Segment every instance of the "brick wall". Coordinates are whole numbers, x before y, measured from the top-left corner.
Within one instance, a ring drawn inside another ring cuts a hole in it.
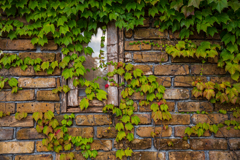
[[[199,122],[212,122],[205,114],[181,114],[177,112],[214,111],[209,116],[217,123],[227,119],[234,119],[230,111],[227,115],[218,114],[217,111],[222,108],[227,109],[232,106],[218,104],[214,105],[203,99],[199,100],[191,96],[191,82],[199,76],[202,67],[201,60],[193,58],[172,58],[165,53],[163,48],[145,44],[137,45],[129,45],[129,43],[149,40],[163,44],[168,44],[175,43],[174,39],[179,40],[178,34],[164,33],[159,32],[156,28],[152,27],[153,23],[153,19],[147,18],[143,26],[138,27],[133,31],[128,31],[124,33],[124,62],[134,64],[135,68],[139,68],[143,70],[145,75],[156,75],[158,83],[164,85],[167,89],[164,97],[167,101],[172,117],[171,121],[166,121],[154,123],[151,117],[151,112],[150,105],[144,107],[139,106],[139,101],[146,98],[138,94],[133,94],[135,112],[141,119],[139,126],[135,126],[134,131],[135,140],[131,143],[124,144],[134,150],[133,156],[128,159],[133,160],[152,160],[158,158],[162,160],[230,160],[236,157],[234,153],[228,151],[228,142],[234,150],[240,150],[240,131],[232,128],[229,131],[222,127],[221,131],[230,139],[226,140],[220,131],[215,135],[209,132],[204,133],[202,138],[194,137],[187,141],[183,141],[179,141],[184,134],[185,128],[196,124]],[[61,71],[57,70],[50,76],[43,72],[35,73],[31,66],[25,72],[18,68],[4,69],[0,69],[0,76],[17,78],[19,82],[18,86],[24,89],[16,94],[12,94],[7,85],[0,93],[0,110],[13,113],[12,115],[0,119],[0,160],[59,160],[59,154],[53,152],[49,152],[42,144],[41,139],[45,137],[34,129],[35,123],[32,119],[32,113],[39,111],[44,112],[48,110],[55,112],[56,118],[60,123],[63,118],[64,113],[60,111],[62,99],[60,95],[52,94],[52,89],[60,85],[61,81]],[[76,117],[71,127],[69,127],[69,134],[75,136],[90,137],[94,137],[94,141],[91,145],[91,149],[99,150],[97,160],[111,160],[115,159],[115,153],[117,149],[123,148],[123,143],[116,143],[115,138],[117,133],[112,126],[110,131],[106,132],[110,121],[115,122],[117,121],[116,117],[111,117],[100,112],[100,110],[92,109],[88,112],[75,113]],[[0,49],[6,53],[17,54],[22,58],[28,57],[35,58],[39,57],[45,61],[50,61],[61,60],[60,50],[50,39],[50,44],[42,47],[33,46],[30,39],[20,39],[12,41],[4,38],[0,40]],[[207,63],[203,65],[203,81],[221,82],[225,80],[231,80],[223,69],[217,68],[216,63],[218,59],[208,59]],[[196,34],[190,38],[198,44],[203,40],[207,40],[213,43],[220,43],[219,35],[212,38],[207,37],[202,34]],[[29,116],[25,119],[21,121],[14,120],[14,112],[27,112]],[[151,138],[151,132],[155,128],[163,133],[161,138]],[[77,160],[84,159],[80,153],[80,148],[76,147],[73,151]],[[166,144],[169,139],[175,142],[179,142],[172,147],[168,147]],[[162,131],[161,124],[167,124],[170,128]],[[240,156],[240,151],[235,152]]]

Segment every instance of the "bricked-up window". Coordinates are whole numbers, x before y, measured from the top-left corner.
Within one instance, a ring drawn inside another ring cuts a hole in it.
[[[93,71],[92,68],[96,68],[100,64],[100,60],[99,56],[100,52],[100,49],[104,51],[104,61],[108,61],[119,62],[119,46],[121,46],[118,39],[119,35],[118,31],[114,24],[114,23],[108,25],[105,35],[102,30],[99,28],[97,34],[92,36],[90,43],[86,45],[92,48],[94,52],[92,56],[87,56],[83,53],[79,54],[85,56],[86,60],[83,64],[86,69],[90,69],[90,73],[88,71],[84,77],[88,80],[92,80],[98,77],[98,76],[103,77],[110,71],[111,71],[115,68],[109,66],[106,70],[104,68]],[[73,80],[78,77],[74,77],[74,78],[67,81],[63,80],[63,85],[67,83],[71,90],[67,94],[63,94],[62,101],[62,112],[81,112],[79,105],[82,98],[86,97],[85,91],[85,87],[75,88],[73,85]],[[110,103],[118,106],[118,89],[114,87],[110,87],[105,90],[105,85],[110,82],[100,79],[95,82],[99,83],[101,89],[104,89],[108,94],[108,101],[102,101],[94,100],[90,101],[89,108],[83,112],[102,112],[102,108],[103,108],[105,104]],[[105,47],[101,49],[101,37],[104,35],[105,37],[105,44],[104,42]],[[115,76],[114,79],[117,83],[119,78],[119,77]]]

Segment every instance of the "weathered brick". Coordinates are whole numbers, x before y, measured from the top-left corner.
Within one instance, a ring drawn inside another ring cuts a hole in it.
[[[32,141],[25,141],[23,142],[0,142],[0,154],[5,154],[22,153],[33,153],[34,149],[34,142]]]
[[[125,50],[133,51],[136,50],[136,51],[139,50],[150,50],[151,49],[151,45],[150,44],[146,44],[141,41],[140,40],[141,44],[138,44],[130,45],[130,43],[139,42],[137,41],[125,41]]]
[[[210,80],[211,81],[215,83],[217,83],[221,84],[223,82],[230,82],[232,84],[236,82],[230,77],[211,77]]]
[[[177,103],[178,111],[181,112],[189,112],[204,111],[210,112],[213,111],[213,107],[211,103],[209,102],[179,102]]]
[[[60,99],[59,95],[57,94],[52,93],[51,89],[49,92],[49,90],[45,91],[46,90],[40,90],[42,91],[37,91],[37,100],[40,101],[59,101]]]
[[[49,76],[49,74],[45,71],[38,71],[40,72],[35,72],[35,75],[38,76]],[[54,76],[61,75],[61,69],[57,68],[55,68],[54,72],[50,75]]]
[[[58,103],[55,103],[54,105],[55,111],[58,113],[56,114],[60,114],[60,105],[62,104]]]
[[[234,108],[238,107],[239,109],[240,105],[238,104],[234,104],[230,103],[222,104],[219,102],[217,104],[216,102],[214,109],[215,111],[219,111],[221,109],[228,111],[231,111],[232,108]]]
[[[110,130],[108,130],[108,127],[97,127],[97,138],[116,138],[117,134],[117,129],[116,131],[115,127],[110,127]],[[131,133],[134,133],[134,131],[131,131]]]
[[[139,124],[151,124],[151,121],[152,119],[150,114],[133,114],[133,116],[138,116],[140,120]],[[115,124],[116,124],[120,122],[119,119],[121,119],[121,117],[116,117],[114,118]]]
[[[163,97],[165,99],[188,99],[189,97],[189,90],[187,89],[166,89]]]
[[[171,77],[157,77],[156,82],[159,82],[157,83],[166,87],[170,87],[171,85],[171,81],[172,83]]]
[[[140,28],[136,28],[134,31],[134,39],[154,39],[167,38],[168,34],[166,30],[166,32],[162,32],[158,30],[160,29],[156,29],[150,28],[151,29]]]
[[[189,74],[189,66],[187,65],[158,65],[156,66],[155,66],[154,70],[154,74],[157,75],[185,75]]]
[[[112,119],[110,115],[77,115],[75,121],[76,119],[76,125],[108,125],[111,121],[112,123]]]
[[[15,113],[15,103],[0,103],[0,111],[3,111],[3,113],[8,113],[6,112]]]
[[[152,102],[148,105],[146,106],[142,105],[144,106],[139,106],[139,111],[142,112],[152,112],[151,107],[152,103],[158,103],[156,102]],[[175,109],[175,102],[168,102],[166,103],[168,106],[168,110],[169,112],[173,112]]]
[[[205,75],[209,75],[216,74],[214,75],[222,74],[226,74],[226,70],[225,72],[224,68],[219,68],[217,65],[213,64],[205,64],[203,65],[191,65],[191,74],[200,74],[202,67],[203,69],[202,74]]]
[[[132,62],[132,54],[129,52],[125,52],[124,54],[125,62]]]
[[[11,156],[1,156],[0,154],[0,160],[12,160],[14,158]]]
[[[240,139],[239,138],[235,138],[233,139],[229,139],[230,147],[232,149],[236,150],[240,150]]]
[[[142,70],[144,75],[152,75],[153,74],[152,69],[152,65],[134,65],[134,70],[137,69],[137,68]]]
[[[0,129],[0,140],[8,140],[13,139],[14,130],[12,129]]]
[[[234,151],[236,152],[230,151],[209,151],[209,160],[237,160],[240,155],[240,151]]]
[[[22,120],[19,120],[21,121],[15,119],[15,116],[5,116],[7,117],[0,118],[0,126],[3,127],[33,127],[34,125],[32,116],[26,116],[28,117]]]
[[[16,138],[19,139],[39,139],[47,137],[43,134],[39,133],[38,133],[36,129],[34,128],[24,128],[26,129],[21,129],[17,131]]]
[[[56,79],[54,78],[19,78],[18,81],[19,82],[18,85],[19,87],[26,88],[52,88],[56,87]]]
[[[89,150],[98,150],[111,151],[112,149],[112,140],[94,140],[93,143],[89,144],[91,145],[91,149]],[[76,150],[81,150],[81,147],[76,147]]]
[[[175,114],[170,115],[172,116],[172,119],[168,121],[167,120],[161,121],[163,122],[159,121],[155,124],[159,125],[164,124],[179,125],[183,125],[190,124],[190,115],[188,114],[183,114],[179,115]]]
[[[185,133],[185,129],[188,127],[186,126],[175,126],[174,129],[174,136],[177,137],[183,137],[188,135],[186,134]],[[203,135],[203,137],[207,137],[211,136],[211,133],[209,131],[205,131]],[[191,137],[196,137],[199,135],[192,134]]]
[[[191,149],[194,150],[223,150],[228,148],[227,144],[227,140],[223,139],[190,139]]]
[[[207,82],[207,78],[206,77],[202,77],[188,76],[176,76],[174,79],[174,86],[177,87],[192,87],[192,82],[193,82],[199,79],[199,77],[202,81],[203,82]]]
[[[29,113],[40,112],[45,112],[49,110],[53,112],[54,112],[54,103],[43,103],[35,102],[31,102],[29,103],[17,103],[17,112],[25,112]]]
[[[122,142],[124,141],[116,142],[116,140],[114,140],[114,147],[117,149],[125,149],[123,148],[128,147],[134,150],[141,149],[147,149],[151,148],[151,146],[152,142],[150,138],[146,139],[134,139],[133,141],[129,142],[130,141]]]
[[[52,155],[47,154],[43,154],[41,155],[19,155],[15,156],[15,160],[34,160],[32,159],[37,160],[52,160],[53,159]]]
[[[36,144],[36,148],[37,152],[48,152],[48,151],[47,147],[43,146],[42,141],[37,141]]]
[[[79,160],[85,160],[85,159],[82,154],[81,152],[73,152],[74,154],[74,159]],[[60,157],[61,154],[67,154],[65,153],[57,153],[56,155],[56,159],[54,160],[61,160]],[[97,155],[97,157],[98,157],[98,156]]]
[[[183,151],[179,152],[169,152],[169,160],[205,160],[205,155],[204,151]]]
[[[152,160],[156,159],[161,160],[165,160],[166,155],[165,154],[164,152],[151,152],[145,151],[147,152],[133,152],[132,157],[131,155],[130,160]]]
[[[55,61],[55,53],[43,53],[27,52],[21,52],[20,51],[19,56],[23,61],[26,57],[29,57],[33,59],[37,59],[38,58],[42,59],[43,63],[44,62],[48,61],[51,62]]]
[[[116,158],[116,152],[112,151],[110,152],[98,152],[98,156],[94,159],[97,160],[118,160],[118,158]],[[125,156],[121,159],[123,160],[127,160],[127,157]]]
[[[54,40],[49,40],[47,44],[43,44],[45,45],[41,47],[41,50],[57,50],[58,48],[57,44],[55,44]]]
[[[0,96],[0,97],[4,97],[0,99],[0,101],[24,101],[33,100],[35,99],[35,95],[34,90],[20,90],[22,91],[17,91],[19,92],[12,94],[14,93],[10,93],[12,92],[10,91],[1,92],[0,95],[2,94],[2,96]]]
[[[10,68],[8,71],[9,72],[5,75],[18,76],[31,76],[35,75],[34,71],[33,66],[28,66],[28,68],[24,71],[19,67]]]
[[[134,52],[133,57],[134,62],[142,63],[153,62],[167,62],[168,60],[168,55],[164,52]]]
[[[209,115],[203,114],[194,114],[191,118],[193,123],[195,124],[200,123],[206,123],[215,124],[222,123],[229,118],[228,117],[227,115],[219,114],[207,114]]]
[[[170,137],[172,134],[172,127],[168,127],[168,129],[164,130],[162,130],[162,127],[138,127],[136,130],[136,134],[141,137],[152,137],[151,134],[151,132],[158,132],[160,133],[162,137]]]
[[[172,56],[171,62],[174,63],[201,63],[202,62],[201,58],[193,57],[184,57],[180,56],[182,57],[177,57],[173,58]]]
[[[86,138],[90,138],[94,136],[93,129],[93,127],[84,127],[80,128],[68,128],[68,134],[72,136],[80,136]]]
[[[233,126],[232,125],[230,131],[229,129],[228,131],[226,126],[222,128],[219,128],[218,132],[215,134],[215,137],[240,137],[240,130],[235,130]]]
[[[15,40],[5,39],[1,39],[0,42],[0,49],[3,50],[36,50],[36,46],[32,45],[31,40]]]
[[[189,149],[190,147],[190,143],[189,145],[187,141],[183,141],[182,139],[162,139],[156,138],[158,139],[154,140],[154,146],[156,149],[167,150],[174,150]],[[173,146],[168,146],[168,144],[166,143],[171,142],[173,143]]]
[[[125,30],[125,37],[127,38],[131,38],[133,34],[133,30],[131,29],[127,30]]]
[[[154,40],[153,42],[154,44],[158,44],[158,45],[153,45],[153,50],[162,50],[166,48],[166,45],[172,45],[172,43],[168,40]],[[158,46],[159,44],[159,47]]]

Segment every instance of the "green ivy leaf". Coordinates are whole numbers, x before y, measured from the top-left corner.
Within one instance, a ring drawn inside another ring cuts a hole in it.
[[[84,108],[87,109],[89,105],[89,100],[85,98],[83,98],[80,103],[80,107],[82,111]]]

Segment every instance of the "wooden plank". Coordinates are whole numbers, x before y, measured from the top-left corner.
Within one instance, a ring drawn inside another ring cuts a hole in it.
[[[115,26],[115,22],[110,22],[107,27],[107,60],[108,62],[112,61],[114,62],[118,62],[118,30]],[[107,104],[113,104],[114,106],[118,106],[118,88],[113,86],[109,86],[108,91],[108,99]],[[114,70],[114,66],[109,65],[108,68],[108,72],[112,72]],[[118,83],[118,76],[116,75],[115,74],[113,78],[116,83]],[[110,84],[109,80],[108,83],[109,84]]]
[[[67,109],[67,94],[63,92],[61,93],[62,95],[62,102],[61,109],[61,113],[66,113]],[[61,77],[62,81],[61,82],[61,86],[66,85],[67,85],[67,81],[63,78],[65,77]],[[62,60],[65,56],[64,53],[63,55],[62,53]]]

